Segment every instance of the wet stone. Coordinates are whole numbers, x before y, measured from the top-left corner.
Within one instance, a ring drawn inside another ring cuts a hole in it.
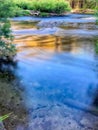
[[[3,123],[1,121],[0,123],[0,130],[6,130],[4,127]]]
[[[92,128],[93,127],[91,122],[87,119],[83,118],[80,122],[81,125],[85,127],[88,126],[90,127],[88,128]]]

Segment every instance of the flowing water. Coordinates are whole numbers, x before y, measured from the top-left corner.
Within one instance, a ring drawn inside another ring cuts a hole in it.
[[[95,109],[98,105],[97,99],[98,99],[97,92],[98,94],[98,56],[96,51],[95,40],[98,36],[98,28],[93,28],[95,27],[94,20],[93,16],[85,15],[73,15],[64,17],[44,18],[40,18],[22,17],[13,19],[12,24],[13,33],[15,36],[14,44],[16,44],[18,52],[16,58],[17,64],[13,70],[14,74],[14,80],[6,83],[2,82],[0,87],[7,90],[0,90],[2,97],[3,104],[0,101],[1,107],[5,107],[0,110],[2,114],[10,112],[15,113],[5,122],[6,130],[68,130],[87,130],[91,129],[97,130],[98,127],[93,125],[94,120],[98,120],[98,118],[88,113],[87,116],[85,111],[89,111],[89,108],[94,107]],[[60,22],[66,22],[66,27],[63,23],[57,24],[58,20]],[[83,121],[87,123],[88,127],[83,124]],[[89,125],[86,121],[90,118]],[[15,81],[19,81],[18,86]],[[93,126],[89,126],[91,123]],[[51,25],[50,27],[49,22]],[[83,109],[83,111],[80,110]]]

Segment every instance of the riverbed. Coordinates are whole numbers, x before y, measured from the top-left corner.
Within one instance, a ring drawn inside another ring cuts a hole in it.
[[[33,17],[18,17],[11,19],[12,28],[12,32],[15,37],[14,43],[17,48],[17,54],[15,58],[17,63],[14,67],[10,67],[14,78],[9,81],[2,80],[0,84],[0,94],[2,98],[0,100],[0,104],[1,108],[0,113],[2,115],[7,113],[12,112],[12,114],[8,119],[4,121],[4,125],[7,130],[71,130],[98,130],[98,109],[97,111],[98,104],[97,99],[98,101],[98,55],[96,51],[96,45],[95,47],[96,38],[98,38],[98,27],[95,23],[95,18],[91,15],[86,15],[72,14],[64,17],[39,18]]]

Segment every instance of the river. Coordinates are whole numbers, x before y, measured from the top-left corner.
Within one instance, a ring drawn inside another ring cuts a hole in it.
[[[13,33],[15,37],[14,43],[18,49],[17,54],[15,58],[17,60],[17,64],[13,70],[14,74],[14,81],[5,82],[1,81],[0,92],[2,96],[2,100],[0,100],[0,103],[2,107],[1,114],[12,112],[12,116],[4,122],[6,130],[69,130],[97,130],[98,126],[98,120],[97,113],[98,101],[97,103],[98,97],[98,55],[96,51],[95,40],[98,36],[98,26],[95,25],[95,18],[91,15],[83,15],[74,14],[64,17],[43,18],[27,17],[21,17],[13,18],[11,22],[12,26]],[[19,84],[17,86],[16,80]]]

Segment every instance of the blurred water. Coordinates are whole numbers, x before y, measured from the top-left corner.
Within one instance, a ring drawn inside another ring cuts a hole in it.
[[[56,27],[52,28],[42,28],[38,29],[34,21],[36,19],[44,21],[55,20],[64,20],[68,19],[72,21],[73,22],[77,21],[82,20],[83,23],[85,23],[85,19],[87,20],[91,18],[93,19],[94,18],[90,15],[68,15],[70,16],[56,18],[56,17],[52,18],[28,18],[28,20],[32,19],[28,25],[26,21],[22,24],[22,22],[15,22],[19,24],[17,24],[11,27],[17,27],[17,29],[14,33],[16,37],[15,42],[16,46],[17,44],[18,50],[17,59],[19,60],[18,65],[17,73],[23,82],[23,83],[25,90],[24,98],[26,99],[26,103],[27,107],[34,107],[29,104],[35,105],[33,104],[46,104],[58,102],[62,103],[65,102],[66,98],[68,98],[82,102],[88,104],[92,104],[92,103],[94,99],[94,94],[97,88],[98,84],[98,76],[97,72],[98,68],[97,63],[98,65],[97,56],[95,49],[94,38],[98,35],[97,30],[92,30],[90,31],[86,29],[69,29]],[[14,20],[23,20],[23,18],[14,18]],[[20,25],[24,25],[24,29],[23,26],[20,31]],[[27,20],[27,18],[24,17],[24,20]]]
[[[61,105],[60,110],[54,109],[54,113],[58,111],[60,112],[63,111],[62,106],[67,103],[71,101],[75,103],[78,102],[85,105],[92,106],[96,98],[96,94],[98,90],[98,54],[97,56],[94,40],[98,34],[98,30],[93,30],[89,31],[88,29],[70,29],[62,27],[62,28],[58,27],[48,28],[37,28],[35,20],[40,21],[41,18],[22,17],[24,18],[15,18],[13,19],[19,22],[13,22],[12,27],[15,38],[14,43],[16,44],[18,51],[16,58],[18,60],[17,67],[15,71],[15,75],[20,81],[20,87],[23,91],[21,95],[24,101],[24,105],[27,111],[29,111],[30,120],[35,119],[38,114],[41,116],[40,114],[33,111],[35,108],[38,109],[42,108],[42,118],[47,115],[48,111],[47,110],[51,110],[51,106],[57,106]],[[74,22],[78,21],[79,23],[79,18],[84,21],[83,23],[87,22],[89,17],[88,15],[69,15],[68,18],[64,17],[54,18],[43,18],[43,20],[55,20],[53,19],[62,20],[71,19],[75,19]],[[23,129],[23,127],[18,125],[17,130]],[[40,130],[38,127],[36,130]],[[27,18],[29,20],[26,22]],[[95,19],[91,19],[92,21]],[[48,127],[42,128],[44,129]],[[52,130],[52,128],[49,129]],[[57,129],[60,130],[62,129]]]

